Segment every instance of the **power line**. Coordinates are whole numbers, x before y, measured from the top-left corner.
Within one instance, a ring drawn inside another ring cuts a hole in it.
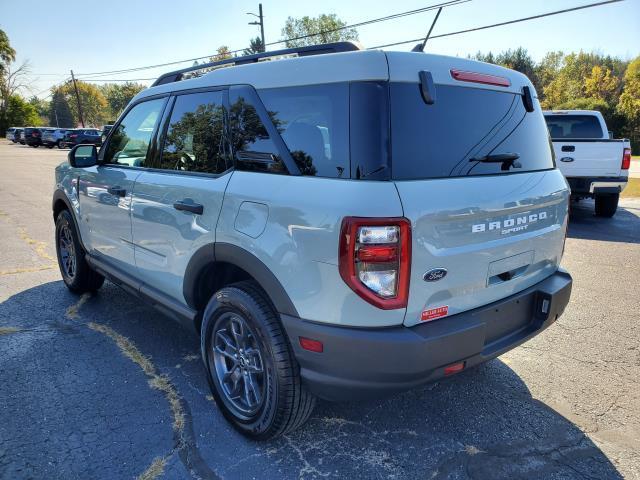
[[[482,30],[532,20],[560,14],[604,5],[624,1],[622,0],[608,0],[599,2],[570,8],[522,18],[468,29],[431,36],[430,39],[440,38],[450,36]],[[415,39],[392,43],[371,47],[368,49],[376,49],[412,43],[423,40],[422,38]]]
[[[448,0],[448,1],[412,10],[389,15],[357,23],[315,33],[281,40],[268,43],[264,46],[271,46],[301,39],[313,37],[324,34],[347,29],[395,19],[424,12],[442,7],[446,7],[470,2],[472,0]],[[215,53],[209,55],[176,61],[169,62],[141,67],[134,67],[126,69],[99,72],[83,73],[77,74],[77,77],[84,76],[97,76],[109,74],[116,74],[125,73],[161,67],[196,61],[209,58],[216,55]],[[229,54],[239,53],[244,51],[245,48],[229,51]]]
[[[124,82],[143,81],[147,81],[156,80],[157,78],[158,77],[145,78],[141,78],[119,79],[105,79],[101,78],[95,79],[89,79],[84,77],[82,78],[78,78],[78,81],[87,82]]]
[[[357,27],[364,26],[375,23],[391,20],[432,10],[445,7],[471,2],[471,0],[451,0],[442,3],[408,11],[389,15],[357,23],[315,33],[289,38],[275,42],[265,44],[268,46],[311,37]]]

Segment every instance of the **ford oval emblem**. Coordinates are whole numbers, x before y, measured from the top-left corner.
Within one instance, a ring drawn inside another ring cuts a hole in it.
[[[439,281],[447,275],[447,270],[443,268],[435,268],[425,273],[423,277],[424,281],[429,282]]]

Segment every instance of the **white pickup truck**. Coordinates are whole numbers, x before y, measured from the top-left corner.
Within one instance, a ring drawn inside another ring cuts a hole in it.
[[[604,217],[612,217],[616,212],[620,194],[627,184],[631,157],[630,141],[623,139],[613,139],[600,112],[587,110],[543,111],[552,141],[558,168],[565,176],[570,186],[573,199],[594,198],[596,215]]]

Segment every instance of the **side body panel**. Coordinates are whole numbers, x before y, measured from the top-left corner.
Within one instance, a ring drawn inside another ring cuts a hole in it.
[[[216,233],[216,241],[233,244],[253,254],[268,267],[285,289],[301,318],[313,321],[355,326],[378,327],[403,324],[405,309],[381,310],[369,304],[353,292],[343,281],[338,271],[338,251],[341,223],[344,216],[381,217],[402,217],[402,207],[393,183],[278,175],[238,171],[234,173],[228,185]]]
[[[105,257],[114,266],[129,274],[135,273],[134,252],[131,231],[131,203],[134,184],[141,171],[136,169],[106,165],[83,169],[80,175],[79,186],[79,212],[78,223],[86,224],[86,228],[81,228],[84,244],[91,254]],[[121,190],[121,194],[114,193],[113,188]]]
[[[137,276],[142,282],[185,304],[183,281],[187,266],[192,256],[199,248],[215,242],[215,228],[222,205],[225,188],[232,175],[231,171],[219,177],[174,174],[148,171],[141,174],[136,181],[132,206],[132,228]],[[204,213],[200,214],[174,209],[174,204],[179,201],[202,205]]]

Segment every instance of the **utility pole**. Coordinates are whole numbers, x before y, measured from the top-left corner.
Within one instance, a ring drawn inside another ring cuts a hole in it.
[[[72,69],[71,71],[71,75],[73,83],[77,101],[79,117],[80,117],[80,121],[83,128],[85,127],[80,97],[75,78],[73,71]]]
[[[57,110],[54,106],[54,111],[56,123],[56,127],[59,128],[59,124],[57,112]]]
[[[249,22],[249,25],[260,25],[261,35],[261,37],[263,52],[266,51],[266,46],[264,32],[264,24],[262,4],[260,2],[259,7],[259,14],[257,15],[253,13],[248,13],[246,14],[252,15],[258,18],[259,20],[260,21]]]

